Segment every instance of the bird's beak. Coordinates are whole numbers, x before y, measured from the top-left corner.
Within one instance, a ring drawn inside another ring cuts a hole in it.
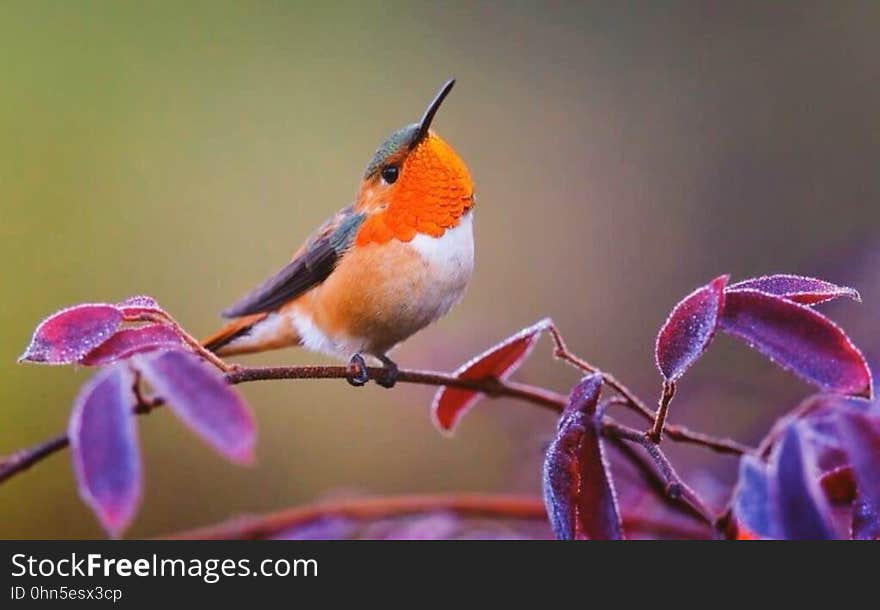
[[[415,137],[410,145],[410,149],[415,148],[427,135],[432,121],[440,106],[455,84],[455,79],[450,79],[443,85],[427,108],[418,124],[419,129]]]

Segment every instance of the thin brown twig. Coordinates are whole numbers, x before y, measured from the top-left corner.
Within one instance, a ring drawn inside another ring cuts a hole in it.
[[[670,381],[664,381],[656,415],[652,428],[648,434],[649,438],[656,444],[659,444],[662,439],[662,436],[669,406],[675,394],[676,386],[674,382]]]
[[[142,315],[140,319],[162,323],[166,323],[170,324],[181,338],[191,349],[220,370],[225,373],[232,371],[235,367],[226,362],[221,358],[206,348],[197,338],[192,335],[168,312],[163,310],[161,313],[147,313]]]
[[[666,423],[664,431],[667,437],[672,440],[704,447],[721,454],[734,455],[738,456],[755,452],[755,448],[732,439],[713,436],[692,430],[684,426]]]
[[[634,467],[637,475],[655,494],[660,501],[671,509],[678,511],[699,521],[701,525],[705,525],[703,517],[689,505],[673,499],[667,493],[667,484],[666,480],[657,468],[656,464],[643,451],[639,451],[638,446],[624,440],[609,433],[604,435],[606,441],[616,448],[622,457]]]
[[[618,393],[623,400],[623,403],[616,402],[613,404],[623,404],[633,410],[642,417],[651,422],[655,422],[658,414],[648,407],[633,391],[611,374],[603,371],[573,353],[567,346],[560,332],[556,326],[551,324],[548,329],[554,344],[554,356],[570,364],[580,371],[587,373],[597,373],[602,375],[603,383]],[[738,455],[753,453],[754,448],[731,439],[714,437],[703,433],[693,431],[684,426],[672,424],[665,424],[664,430],[669,439],[701,446],[723,454]]]
[[[689,506],[693,513],[709,525],[714,527],[715,519],[714,513],[705,504],[696,492],[685,483],[677,473],[671,463],[657,444],[650,439],[647,434],[619,423],[607,417],[602,422],[602,430],[603,434],[636,443],[642,447],[650,457],[656,466],[665,483],[664,494],[672,500],[681,502]]]
[[[68,446],[69,441],[66,434],[62,434],[43,442],[29,448],[18,451],[3,458],[0,462],[0,483],[21,472],[25,471],[35,464]]]
[[[566,405],[566,398],[560,394],[540,387],[514,382],[500,380],[494,377],[487,377],[476,379],[461,379],[453,375],[438,372],[400,369],[395,380],[399,382],[433,386],[441,386],[473,390],[491,397],[507,396],[524,400],[558,412]],[[299,366],[297,367],[259,367],[237,368],[226,375],[229,384],[236,384],[254,381],[292,379],[347,379],[351,372],[349,366]],[[388,372],[382,367],[368,367],[366,371],[371,380],[380,379]]]
[[[625,398],[629,406],[633,408],[643,416],[653,420],[654,413],[634,392],[612,375],[587,362],[568,349],[561,333],[555,325],[551,324],[548,329],[554,344],[554,356],[572,365],[580,371],[588,373],[597,373],[602,375],[603,382]]]

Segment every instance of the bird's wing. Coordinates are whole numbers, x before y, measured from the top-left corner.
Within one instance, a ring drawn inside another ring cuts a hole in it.
[[[340,211],[323,225],[318,230],[294,256],[288,264],[258,287],[222,313],[224,317],[231,318],[275,310],[288,301],[297,297],[324,281],[331,273],[339,260],[352,244],[357,231],[366,216],[354,210],[352,205]]]

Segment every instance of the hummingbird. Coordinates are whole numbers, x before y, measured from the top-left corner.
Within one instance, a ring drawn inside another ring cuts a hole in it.
[[[353,372],[347,380],[354,385],[363,385],[368,379],[365,356],[381,362],[385,374],[375,381],[388,388],[394,385],[399,367],[387,356],[394,347],[446,314],[462,297],[474,269],[473,229],[474,185],[466,164],[451,146],[430,128],[436,113],[456,82],[448,80],[428,105],[420,120],[394,131],[376,150],[367,166],[354,202],[336,213],[307,239],[284,267],[221,314],[232,321],[202,342],[206,348],[219,356],[253,353],[296,345],[350,362]]]

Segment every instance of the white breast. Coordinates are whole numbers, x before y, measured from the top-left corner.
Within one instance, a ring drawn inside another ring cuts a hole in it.
[[[424,294],[420,296],[421,305],[426,309],[425,313],[434,321],[449,311],[461,298],[472,274],[474,265],[473,212],[468,212],[460,220],[457,226],[448,230],[439,238],[419,234],[410,242],[426,262],[431,279]]]

